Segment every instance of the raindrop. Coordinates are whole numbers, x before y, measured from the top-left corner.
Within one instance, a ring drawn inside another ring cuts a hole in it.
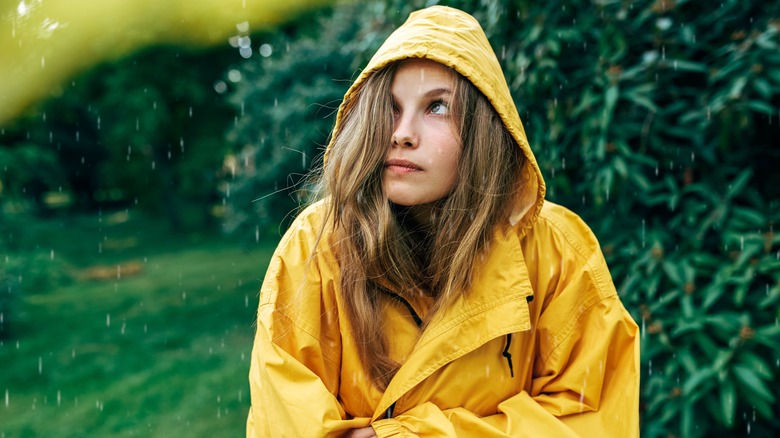
[[[41,59],[41,68],[45,68],[45,57],[42,56]]]
[[[53,260],[54,260],[54,250],[52,249],[50,253],[50,259]]]
[[[236,24],[236,29],[240,32],[248,32],[249,30],[249,23],[248,21],[244,21]]]
[[[38,365],[38,372],[40,376],[42,373],[42,358],[43,357],[39,356]]]
[[[80,132],[78,131],[76,131],[76,142],[79,142],[80,140]]]
[[[97,119],[97,130],[101,130],[101,119],[99,116]]]
[[[272,46],[266,43],[265,43],[260,46],[259,51],[259,52],[261,56],[266,58],[270,56],[273,52],[273,50]]]
[[[29,11],[29,6],[23,1],[21,1],[17,7],[17,11],[20,17],[26,15]]]
[[[642,248],[644,248],[646,244],[646,223],[645,219],[642,219],[642,233],[641,238],[642,244]]]
[[[106,327],[110,327],[110,314],[107,314],[106,317]]]
[[[242,75],[240,71],[236,69],[231,69],[228,73],[228,78],[230,81],[235,83],[240,81],[242,79]]]
[[[155,170],[156,169],[156,165],[155,161],[152,161],[151,166],[152,170]]]
[[[259,226],[256,226],[256,227],[255,233],[256,243],[259,242]],[[778,258],[780,261],[780,251],[778,251]]]
[[[656,20],[656,27],[660,30],[664,31],[669,29],[672,25],[672,20],[667,17],[663,17]]]
[[[249,59],[252,55],[252,48],[250,47],[241,47],[239,50],[239,54],[245,59]]]
[[[186,291],[182,291],[182,301],[186,301]]]
[[[227,84],[223,81],[219,81],[215,82],[214,87],[215,91],[219,94],[224,94],[227,90]]]
[[[191,105],[189,108],[189,117],[191,118],[193,115],[193,109]]]
[[[57,405],[58,407],[61,406],[61,392],[59,389],[57,392]]]
[[[9,391],[6,387],[5,394],[5,407],[8,408],[9,406],[10,399],[9,396]]]
[[[245,295],[245,308],[248,308],[249,306],[249,300],[248,295]]]
[[[126,332],[126,322],[123,321],[120,332],[123,336]]]

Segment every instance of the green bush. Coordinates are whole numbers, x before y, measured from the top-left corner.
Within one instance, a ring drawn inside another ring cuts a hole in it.
[[[780,428],[778,401],[780,394],[780,237],[773,228],[780,220],[780,4],[727,0],[714,4],[681,0],[631,2],[610,0],[541,2],[529,1],[466,0],[442,2],[471,12],[482,24],[501,61],[548,186],[548,197],[580,213],[599,237],[621,297],[642,329],[642,432],[644,436],[774,435]],[[307,32],[285,37],[282,47],[290,47],[273,60],[249,61],[245,67],[249,80],[237,87],[243,113],[234,136],[252,159],[269,167],[263,175],[238,172],[236,185],[248,187],[250,195],[231,199],[237,223],[277,222],[296,204],[269,196],[254,204],[247,201],[286,187],[288,174],[304,172],[309,165],[287,149],[311,153],[326,142],[332,117],[312,123],[319,104],[334,108],[348,82],[328,82],[351,77],[409,11],[435,2],[389,0],[360,6],[339,6]]]
[[[32,219],[25,215],[10,215],[0,216],[0,227],[3,233],[0,237],[0,293],[0,340],[13,338],[15,328],[23,317],[23,297],[44,293],[53,288],[66,286],[73,281],[72,267],[62,257],[56,256],[53,250],[45,251],[31,243],[31,237],[25,229]]]

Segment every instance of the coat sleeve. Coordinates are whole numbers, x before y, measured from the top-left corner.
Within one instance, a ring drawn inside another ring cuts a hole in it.
[[[247,421],[247,437],[267,437],[340,436],[350,429],[369,425],[369,418],[348,418],[337,396],[340,364],[340,345],[338,317],[333,306],[322,291],[331,286],[321,278],[318,259],[308,260],[311,244],[316,238],[310,227],[297,220],[283,238],[270,263],[261,289],[256,331],[252,354],[249,378],[251,398],[251,405]]]
[[[537,346],[530,386],[500,403],[495,414],[481,417],[463,408],[440,409],[433,403],[425,403],[401,413],[394,418],[377,420],[372,424],[379,437],[442,437],[447,436],[470,437],[579,437],[588,436],[611,437],[634,437],[639,435],[639,387],[640,373],[638,328],[620,301],[595,238],[585,224],[569,213],[562,212],[543,224],[535,239],[545,239],[535,257],[548,261],[536,268],[536,286],[548,293],[534,302],[542,306],[532,336]]]

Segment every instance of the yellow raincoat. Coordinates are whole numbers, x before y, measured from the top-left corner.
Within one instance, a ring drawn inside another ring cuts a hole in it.
[[[392,357],[403,364],[383,393],[371,385],[360,364],[339,291],[339,265],[328,245],[327,233],[320,242],[315,257],[307,264],[326,210],[325,199],[302,211],[281,241],[271,261],[261,289],[257,331],[251,361],[250,379],[252,406],[247,420],[248,437],[306,437],[339,436],[354,428],[372,426],[378,437],[404,436],[469,437],[509,436],[518,437],[632,437],[639,432],[639,342],[637,327],[620,302],[598,244],[590,229],[573,213],[544,199],[544,183],[495,55],[478,23],[471,16],[455,9],[437,6],[413,13],[405,24],[390,36],[345,96],[334,130],[335,137],[349,97],[377,69],[393,61],[406,58],[427,58],[456,69],[489,98],[528,160],[523,171],[525,188],[508,230],[497,232],[476,270],[472,289],[431,321],[421,335],[416,318],[424,318],[432,303],[422,299],[405,303],[388,299],[383,312]]]

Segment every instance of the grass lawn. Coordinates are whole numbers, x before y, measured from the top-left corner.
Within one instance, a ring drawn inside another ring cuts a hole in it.
[[[0,342],[0,437],[155,436],[234,437],[243,435],[249,399],[247,378],[258,290],[276,240],[239,242],[220,236],[180,237],[168,232],[162,224],[142,219],[133,212],[122,211],[110,214],[51,219],[25,227],[26,241],[52,258],[65,260],[76,280],[45,290],[24,290],[10,338]]]

